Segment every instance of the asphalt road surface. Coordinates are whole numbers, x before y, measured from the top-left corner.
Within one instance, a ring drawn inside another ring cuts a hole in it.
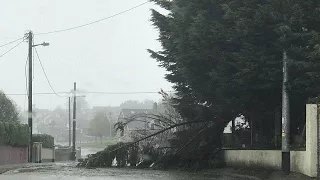
[[[243,178],[230,175],[223,174],[201,173],[193,173],[170,171],[142,170],[132,169],[119,169],[115,168],[99,169],[91,169],[79,168],[75,167],[75,164],[69,163],[55,163],[55,164],[43,166],[33,166],[12,170],[0,175],[0,180],[234,180],[249,179],[244,177]]]

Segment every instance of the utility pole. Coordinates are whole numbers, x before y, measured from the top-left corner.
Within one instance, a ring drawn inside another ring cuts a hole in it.
[[[282,169],[284,173],[289,174],[290,172],[290,119],[289,102],[289,98],[288,91],[287,87],[289,78],[288,71],[288,60],[287,53],[284,49],[283,54],[283,78],[282,97]]]
[[[30,140],[29,149],[28,154],[29,152],[28,161],[28,162],[32,162],[32,144],[33,146],[32,133],[33,124],[32,115],[32,93],[33,95],[32,88],[32,56],[33,38],[33,34],[31,30],[28,34],[28,44],[29,42],[28,57],[29,68],[28,79],[29,77],[28,82],[28,123],[30,134]]]
[[[73,109],[73,139],[72,154],[72,160],[76,160],[76,82],[74,82],[74,93],[73,91],[74,96]]]
[[[32,152],[33,140],[32,136],[33,130],[33,117],[32,103],[33,87],[32,85],[33,81],[32,64],[33,66],[32,52],[32,48],[38,46],[49,46],[49,43],[43,42],[44,43],[34,45],[33,42],[33,35],[32,31],[30,31],[27,33],[28,39],[28,62],[29,66],[28,71],[28,123],[30,134],[30,142],[28,150],[28,162],[32,162]]]
[[[69,147],[71,147],[72,138],[72,134],[71,131],[72,133],[71,125],[72,127],[71,118],[71,99],[72,98],[68,97],[68,109],[69,115],[68,113],[69,117],[68,116],[69,124]]]
[[[111,121],[112,117],[112,113],[110,111],[109,116],[109,132],[110,140],[112,137],[112,122]]]

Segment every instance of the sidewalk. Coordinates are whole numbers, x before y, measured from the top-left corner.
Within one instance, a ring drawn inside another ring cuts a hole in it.
[[[213,172],[216,172],[226,174],[242,175],[250,177],[256,177],[256,179],[267,180],[313,180],[317,178],[311,178],[302,174],[294,173],[293,172],[288,175],[283,174],[281,171],[265,170],[258,170],[244,169],[228,168],[225,168],[221,169],[213,170]]]
[[[52,166],[57,163],[22,163],[20,164],[12,164],[0,165],[0,174],[4,174],[3,173],[17,169],[24,168],[30,168]]]

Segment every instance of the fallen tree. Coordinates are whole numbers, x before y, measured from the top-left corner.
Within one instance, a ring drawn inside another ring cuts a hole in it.
[[[154,163],[154,167],[161,168],[177,167],[182,168],[189,168],[200,169],[213,166],[209,164],[220,149],[219,144],[220,136],[210,139],[208,134],[212,134],[212,130],[214,130],[215,124],[213,119],[211,120],[197,120],[175,124],[158,131],[158,132],[148,135],[133,142],[125,143],[119,143],[115,145],[107,147],[106,149],[93,155],[90,155],[77,165],[81,167],[111,167],[114,159],[117,163],[116,167],[123,167],[127,165],[135,168],[139,160],[138,156],[142,153],[148,155],[152,158],[147,160],[150,162],[148,164]],[[152,147],[151,145],[140,148],[138,143],[180,126],[188,125],[192,125],[194,124],[201,124],[200,129],[196,128],[184,133],[181,132],[176,134],[178,141],[176,144],[180,144],[171,147],[180,147],[177,151],[173,148],[168,147],[171,151],[164,152],[160,149]],[[119,126],[122,126],[126,123],[118,123]],[[191,146],[192,143],[192,148],[186,148]],[[116,128],[120,130],[124,128]],[[215,147],[209,147],[213,145]]]

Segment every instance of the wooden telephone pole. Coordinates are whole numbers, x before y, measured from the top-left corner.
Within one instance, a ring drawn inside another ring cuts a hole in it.
[[[72,153],[72,160],[76,160],[76,82],[74,82],[74,94],[73,92],[74,96],[73,109],[73,138]]]
[[[33,34],[31,30],[28,34],[28,42],[29,46],[28,53],[28,61],[29,65],[28,78],[28,123],[30,134],[30,141],[28,155],[28,162],[32,162],[32,147],[33,143],[32,136],[33,123],[32,114],[33,114],[32,109],[32,93],[33,95],[32,88],[32,56],[33,38]]]

